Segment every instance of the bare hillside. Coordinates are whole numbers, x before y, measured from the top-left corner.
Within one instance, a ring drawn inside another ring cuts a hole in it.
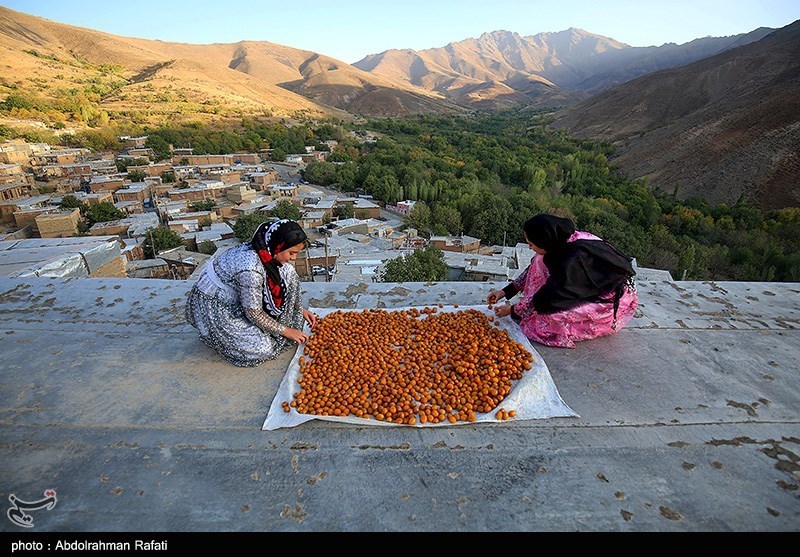
[[[800,21],[772,33],[761,40],[685,66],[648,75],[607,91],[571,108],[564,109],[552,125],[570,130],[573,134],[612,141],[618,145],[617,163],[636,177],[647,177],[651,186],[683,197],[700,196],[713,203],[734,203],[741,195],[765,209],[800,206]]]
[[[379,90],[387,102],[402,112],[396,114],[387,107],[378,107],[382,115],[399,116],[416,104],[430,112],[449,112],[455,109],[438,94],[407,84],[397,84],[384,77],[372,75],[340,61],[315,53],[266,42],[243,42],[232,44],[193,45],[122,37],[53,22],[0,7],[0,46],[5,53],[0,64],[0,76],[9,90],[0,89],[0,94],[18,90],[56,98],[66,90],[102,81],[101,107],[113,113],[135,114],[173,120],[261,114],[288,116],[298,113],[321,116],[347,117],[370,103],[359,103],[358,99]]]

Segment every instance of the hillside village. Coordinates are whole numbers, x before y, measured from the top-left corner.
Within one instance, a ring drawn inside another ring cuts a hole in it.
[[[307,183],[301,176],[306,163],[325,160],[330,151],[318,151],[309,145],[304,153],[289,154],[283,162],[269,161],[269,152],[215,155],[195,154],[191,148],[171,148],[171,159],[151,163],[155,156],[143,137],[120,137],[121,150],[96,153],[84,148],[67,148],[15,140],[0,145],[0,276],[167,278],[181,280],[195,277],[215,252],[239,243],[233,228],[238,218],[253,214],[269,214],[286,201],[300,210],[299,222],[309,234],[309,246],[294,263],[304,281],[377,282],[384,262],[428,245],[442,249],[450,281],[506,280],[517,275],[531,258],[527,246],[481,246],[481,239],[463,235],[422,237],[405,223],[415,201],[402,201],[389,207],[364,195],[353,197]],[[147,236],[158,228],[167,228],[181,237],[183,245],[145,257]],[[101,205],[124,217],[89,223],[81,211]],[[335,147],[335,139],[326,146]]]

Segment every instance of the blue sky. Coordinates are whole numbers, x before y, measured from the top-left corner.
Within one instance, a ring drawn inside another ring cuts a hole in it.
[[[759,27],[782,27],[800,19],[800,0],[408,0],[248,1],[242,0],[0,0],[2,6],[55,21],[103,31],[118,35],[192,43],[229,43],[244,40],[263,40],[320,53],[351,63],[371,54],[394,48],[423,49],[437,47],[495,30],[514,31],[524,36],[576,27],[635,46],[660,45],[669,42],[681,44],[704,36],[724,36],[747,32]]]

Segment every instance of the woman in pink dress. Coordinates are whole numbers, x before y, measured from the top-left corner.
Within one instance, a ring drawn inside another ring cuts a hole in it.
[[[629,323],[639,305],[633,279],[635,272],[631,264],[632,259],[605,241],[590,233],[576,230],[571,220],[542,213],[530,219],[522,225],[526,242],[536,254],[524,272],[505,288],[491,292],[486,300],[491,306],[504,297],[509,300],[520,292],[523,298],[514,305],[504,304],[495,306],[495,314],[499,317],[512,316],[530,340],[549,346],[574,348],[576,342],[613,334]]]

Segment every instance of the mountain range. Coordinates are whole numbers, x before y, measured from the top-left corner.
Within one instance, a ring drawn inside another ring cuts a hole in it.
[[[684,66],[652,73],[596,95],[580,104],[561,111],[551,126],[567,130],[574,135],[610,141],[617,144],[616,163],[634,176],[648,178],[650,185],[681,197],[701,197],[711,203],[734,203],[742,197],[766,210],[800,206],[800,20],[760,40]]]
[[[47,117],[58,119],[58,110],[85,113],[85,122],[95,108],[119,120],[148,125],[182,121],[237,122],[244,116],[309,117],[395,117],[417,114],[454,114],[532,106],[559,108],[553,127],[568,129],[575,135],[616,142],[618,156],[613,160],[634,177],[647,177],[651,185],[682,197],[699,195],[713,202],[734,202],[743,195],[766,209],[800,205],[800,162],[799,21],[779,30],[760,28],[743,35],[701,38],[681,45],[634,47],[580,29],[526,36],[500,30],[428,50],[392,50],[370,55],[352,65],[318,53],[262,41],[200,45],[123,37],[46,20],[0,6],[0,100],[9,95],[50,99],[58,106]]]
[[[437,48],[419,51],[407,50],[391,50],[368,56],[353,65],[358,68],[400,83],[408,84],[439,93],[460,105],[472,108],[495,109],[534,104],[549,106],[561,106],[587,97],[615,85],[657,70],[683,65],[761,39],[773,30],[760,28],[747,34],[718,38],[703,38],[682,45],[666,44],[659,47],[633,47],[580,29],[570,28],[565,31],[524,37],[510,31],[497,31]]]

